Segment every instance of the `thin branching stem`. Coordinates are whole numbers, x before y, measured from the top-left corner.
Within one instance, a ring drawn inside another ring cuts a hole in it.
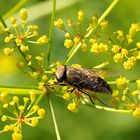
[[[52,103],[49,95],[46,97],[48,97],[48,101],[49,103],[52,116],[54,126],[55,130],[55,132],[57,140],[61,140],[61,138],[58,127],[55,115]]]
[[[54,23],[55,18],[56,4],[56,0],[53,0],[53,5],[51,19],[50,27],[49,36],[49,41],[48,46],[47,59],[47,67],[50,63],[50,61],[52,46],[52,39],[53,35]]]

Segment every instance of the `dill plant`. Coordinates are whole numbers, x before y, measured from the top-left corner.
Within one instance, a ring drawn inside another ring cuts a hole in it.
[[[55,19],[56,0],[51,1],[53,4],[51,20],[50,29],[49,33],[39,36],[39,26],[32,24],[27,24],[28,18],[28,11],[24,8],[21,9],[19,13],[20,18],[20,22],[13,16],[9,12],[6,16],[6,18],[9,18],[12,28],[8,27],[5,21],[5,17],[0,17],[1,22],[0,27],[0,32],[6,35],[4,40],[5,44],[11,44],[11,46],[3,49],[4,54],[10,57],[15,54],[15,50],[18,50],[19,54],[22,56],[24,61],[17,62],[17,66],[24,74],[28,75],[39,83],[34,87],[27,88],[15,87],[0,87],[1,92],[0,97],[2,111],[1,116],[1,121],[5,124],[4,128],[0,131],[1,134],[8,131],[12,131],[12,140],[20,140],[23,138],[22,133],[22,125],[26,124],[32,127],[34,127],[38,124],[40,119],[44,118],[46,110],[39,106],[39,102],[45,97],[47,97],[50,107],[54,124],[57,140],[61,140],[61,138],[57,124],[55,115],[50,95],[54,90],[55,92],[54,96],[58,96],[69,102],[67,108],[69,110],[73,112],[78,112],[78,108],[82,105],[86,105],[93,108],[102,110],[115,112],[120,113],[122,112],[131,114],[135,117],[140,117],[140,109],[139,105],[140,93],[140,79],[128,80],[124,74],[120,74],[114,81],[106,81],[112,86],[113,84],[113,92],[111,96],[110,102],[113,107],[108,107],[108,105],[103,105],[93,104],[88,97],[84,94],[76,91],[70,92],[72,88],[71,86],[59,86],[59,84],[56,84],[56,79],[53,75],[56,70],[62,65],[67,65],[80,48],[83,53],[88,51],[94,54],[100,54],[111,55],[115,65],[117,65],[119,62],[126,71],[131,70],[135,67],[140,58],[140,42],[137,42],[133,48],[129,47],[133,41],[135,37],[136,33],[140,31],[140,23],[132,23],[128,32],[129,33],[125,33],[121,30],[116,31],[112,34],[111,38],[106,38],[103,42],[102,40],[110,23],[104,19],[112,10],[117,4],[120,0],[114,0],[101,16],[98,17],[94,15],[89,23],[88,27],[83,27],[84,19],[86,15],[83,10],[79,10],[77,14],[77,20],[75,21],[68,19],[67,23],[60,18],[59,19]],[[57,26],[58,29],[64,32],[65,40],[64,45],[69,51],[65,59],[61,62],[59,60],[56,62],[50,62],[51,52],[52,52],[53,30],[54,26]],[[38,48],[42,46],[46,46],[46,52],[41,53],[36,56],[30,53],[30,44],[35,44]],[[109,60],[106,62],[104,62],[93,68],[103,68],[110,64]],[[82,66],[79,64],[73,64],[72,67],[78,68]],[[133,83],[137,86],[134,90],[129,86]],[[13,91],[19,95],[12,95],[9,100],[9,95],[13,93],[10,92]],[[26,1],[20,3],[17,7],[18,10]],[[24,97],[20,97],[23,93],[27,95]],[[84,32],[81,32],[81,28],[84,28]],[[14,122],[9,125],[8,121]],[[47,62],[47,66],[43,64]],[[104,34],[101,34],[102,31]]]

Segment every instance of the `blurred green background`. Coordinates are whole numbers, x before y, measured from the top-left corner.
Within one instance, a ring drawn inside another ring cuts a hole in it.
[[[89,108],[85,106],[81,106],[78,113],[72,113],[66,109],[67,104],[64,100],[59,98],[55,96],[52,99],[54,106],[60,132],[63,140],[138,140],[140,136],[140,120],[133,118],[131,115],[127,114],[112,113]],[[67,20],[67,18],[76,19],[77,13],[80,9],[85,11],[86,15],[86,20],[87,24],[90,20],[92,15],[96,14],[101,15],[113,0],[67,0],[59,0],[57,4],[59,8],[65,2],[67,6],[59,9],[56,14],[56,18],[60,17],[65,20]],[[129,28],[131,23],[136,22],[140,22],[140,9],[139,11],[140,1],[138,0],[120,0],[120,1],[113,11],[108,15],[106,19],[110,22],[111,30],[122,29],[127,32]],[[22,60],[18,54],[12,57],[12,63],[7,57],[3,57],[2,53],[2,49],[5,45],[3,42],[3,37],[4,36],[0,35],[0,54],[0,69],[5,69],[0,71],[0,85],[10,85],[29,86],[36,85],[38,84],[15,68],[15,60]],[[40,34],[44,34],[49,31],[50,17],[51,5],[44,0],[34,0],[26,2],[25,7],[29,10],[29,23],[38,24],[40,27]],[[23,140],[54,140],[56,139],[52,122],[49,108],[46,104],[46,99],[41,103],[47,110],[47,114],[45,119],[41,120],[38,126],[32,128],[27,126],[23,127]],[[51,61],[62,61],[65,57],[68,51],[63,45],[64,37],[64,33],[55,28],[53,42],[53,47]],[[98,59],[92,54],[87,52],[83,53],[79,50],[78,54],[73,57],[69,64],[74,63],[78,63],[84,66],[92,67],[104,61],[102,56],[98,57]],[[19,0],[0,0],[0,14],[3,15],[11,9]],[[136,79],[134,77],[140,77],[138,74],[140,65],[132,71],[128,73],[128,78]],[[0,134],[0,140],[6,140],[11,139],[11,133],[6,133],[4,134]],[[115,66],[113,62],[109,67],[119,69],[124,70],[119,66]],[[44,12],[44,9],[38,7],[42,4],[47,7]],[[35,54],[37,54],[37,49],[34,47],[32,51]],[[42,48],[42,52],[46,48]],[[74,4],[69,4],[73,1]],[[40,15],[37,13],[41,13]]]

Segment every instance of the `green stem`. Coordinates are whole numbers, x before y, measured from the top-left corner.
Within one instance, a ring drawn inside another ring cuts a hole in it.
[[[93,32],[100,24],[105,18],[112,10],[116,5],[119,1],[120,0],[114,0],[111,4],[100,17],[98,20],[98,22],[96,26],[90,29],[86,35],[84,37],[86,38],[90,36]],[[76,47],[75,48],[74,50],[73,47],[67,56],[64,62],[64,64],[67,64],[69,61],[79,49],[81,47],[82,43],[80,43],[82,42],[78,43]]]
[[[49,35],[49,42],[48,46],[47,59],[47,67],[50,63],[50,61],[52,46],[52,38],[53,34],[51,33],[53,33],[54,25],[55,16],[56,6],[56,0],[53,0],[53,6],[51,18],[51,21]]]
[[[57,124],[57,123],[54,111],[52,103],[50,98],[48,94],[47,98],[48,96],[48,101],[50,106],[51,112],[52,117],[55,130],[57,140],[61,140],[61,138]]]
[[[10,10],[3,16],[4,20],[5,20],[11,15],[15,12],[22,7],[23,7],[23,5],[27,2],[29,1],[27,0],[22,0],[18,3]]]
[[[8,86],[0,86],[0,92],[4,92],[7,91],[9,95],[10,94],[15,94],[24,95],[28,95],[30,90],[33,89],[34,89],[35,93],[37,94],[41,94],[41,96],[43,92],[40,90],[39,90],[35,87],[16,87],[12,86],[14,87]]]

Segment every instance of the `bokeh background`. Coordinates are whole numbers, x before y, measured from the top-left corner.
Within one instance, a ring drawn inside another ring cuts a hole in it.
[[[72,113],[66,109],[67,104],[64,100],[59,98],[55,96],[52,99],[54,106],[60,132],[63,140],[139,140],[140,136],[140,120],[135,118],[128,114],[112,113],[89,108],[85,106],[81,106],[78,113]],[[65,20],[69,18],[76,19],[77,13],[80,9],[85,11],[86,15],[85,20],[85,24],[89,22],[92,15],[96,14],[101,15],[109,5],[112,0],[69,0],[58,0],[57,5],[58,9],[56,13],[56,18],[60,17]],[[18,61],[22,60],[17,52],[13,57],[7,57],[3,56],[2,51],[3,47],[6,46],[3,42],[3,37],[0,33],[0,85],[4,85],[29,86],[36,86],[37,84],[31,79],[27,76],[22,73],[15,66],[17,59]],[[120,0],[120,1],[113,11],[108,15],[106,19],[110,22],[110,30],[122,29],[127,32],[132,22],[140,22],[140,9],[139,11],[140,1],[138,0]],[[31,0],[26,3],[24,7],[26,7],[29,11],[29,23],[39,24],[40,28],[40,34],[44,34],[49,31],[51,8],[51,1],[41,0]],[[41,120],[38,126],[32,128],[27,126],[23,127],[23,140],[56,140],[53,125],[51,118],[50,110],[46,104],[46,100],[44,99],[41,104],[47,109],[47,114],[45,119]],[[62,61],[67,54],[68,50],[64,48],[63,44],[64,38],[64,33],[55,28],[53,42],[53,47],[51,61]],[[104,61],[102,56],[98,57],[92,54],[87,52],[83,54],[80,50],[72,59],[69,64],[78,63],[84,66],[92,67]],[[3,15],[11,9],[19,0],[0,0],[0,14]],[[124,73],[129,77],[127,78],[135,79],[136,77],[140,77],[139,72],[139,64],[134,70],[128,73]],[[11,133],[6,133],[4,134],[0,134],[0,140],[7,140],[11,139]],[[123,74],[124,70],[118,65],[117,66],[113,63],[109,66],[110,70],[112,67],[121,70]],[[32,51],[35,55],[38,53],[37,48],[33,47]],[[42,46],[39,51],[46,50]],[[46,6],[45,10],[41,7],[45,7]],[[104,59],[110,59],[109,57]]]

